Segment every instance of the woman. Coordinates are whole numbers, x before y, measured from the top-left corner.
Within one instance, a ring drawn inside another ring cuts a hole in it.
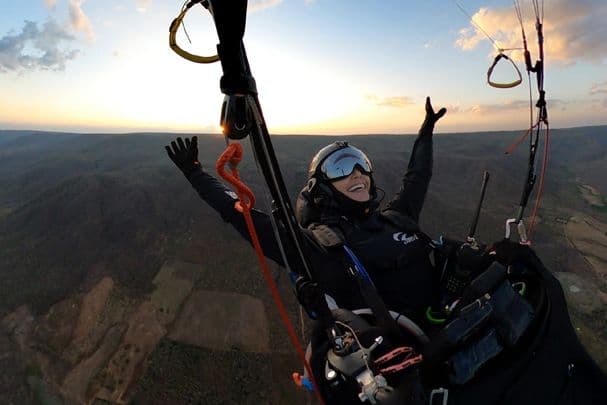
[[[332,296],[340,307],[352,309],[364,306],[354,281],[346,273],[340,256],[333,253],[336,247],[346,243],[364,264],[379,293],[390,309],[406,313],[418,319],[426,307],[434,302],[437,284],[428,255],[429,249],[427,241],[419,232],[418,221],[432,173],[432,137],[434,125],[446,112],[445,107],[435,112],[428,97],[426,101],[426,117],[414,145],[401,189],[383,210],[379,211],[379,202],[371,162],[361,150],[342,141],[335,142],[320,150],[313,158],[309,170],[309,180],[298,198],[297,213],[300,224],[312,237],[307,248],[315,273],[315,279],[328,294]],[[192,140],[179,138],[166,147],[168,155],[188,179],[204,201],[212,207],[245,238],[250,239],[241,213],[233,208],[237,196],[204,170],[199,163],[196,136]],[[283,261],[268,214],[254,210],[253,216],[265,255],[281,265]],[[325,240],[327,233],[333,240]]]
[[[432,388],[441,387],[443,403],[463,404],[472,405],[492,403],[541,404],[602,404],[607,394],[607,379],[581,345],[570,322],[561,286],[529,247],[505,240],[492,246],[489,257],[504,264],[524,264],[517,271],[530,287],[527,296],[534,310],[530,315],[511,318],[514,303],[521,309],[530,309],[504,280],[512,275],[498,266],[490,268],[474,281],[501,274],[490,295],[481,290],[467,298],[491,299],[496,304],[503,291],[510,291],[503,313],[495,312],[482,328],[463,329],[462,341],[450,344],[449,335],[458,328],[449,328],[457,321],[469,322],[467,316],[451,317],[448,326],[439,330],[424,350],[424,365],[435,364],[427,370],[423,388],[417,383],[421,380],[408,373],[399,388],[412,398],[406,403],[423,403]],[[298,197],[297,216],[307,241],[306,252],[312,263],[314,280],[343,308],[354,309],[367,306],[360,293],[361,289],[345,269],[342,246],[347,245],[363,264],[388,308],[407,315],[422,326],[426,326],[424,310],[439,298],[438,280],[428,256],[430,249],[427,237],[420,232],[418,221],[432,173],[432,135],[435,123],[447,112],[444,108],[435,113],[428,97],[426,101],[426,117],[415,142],[401,188],[381,211],[371,162],[363,152],[345,142],[335,142],[320,150],[310,164],[307,183]],[[202,198],[211,206],[245,238],[249,237],[242,214],[234,209],[235,194],[202,169],[198,159],[197,142],[195,136],[191,141],[179,139],[166,147],[168,155],[185,175]],[[280,264],[284,264],[269,216],[254,210],[253,216],[265,255]],[[521,334],[533,319],[525,335],[518,335],[521,341],[502,349],[503,340],[493,339],[505,326],[522,325]],[[326,368],[325,355],[329,349],[326,341],[313,341],[316,355],[312,360],[314,373],[320,381]],[[463,383],[444,374],[444,364],[466,366]],[[333,392],[321,383],[321,392],[336,403],[347,403],[348,390]],[[478,299],[469,305],[480,314],[486,306],[474,306]],[[355,399],[359,385],[355,382],[351,388]],[[474,293],[478,284],[468,287]],[[506,354],[494,359],[503,350]],[[490,372],[475,372],[479,368]],[[495,353],[486,350],[499,348]],[[321,332],[316,338],[324,339]],[[493,346],[487,343],[492,338]]]

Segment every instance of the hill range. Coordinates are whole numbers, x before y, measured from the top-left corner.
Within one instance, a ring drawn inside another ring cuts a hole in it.
[[[204,204],[165,154],[164,147],[178,134],[82,134],[0,130],[0,403],[268,403],[305,403],[308,398],[291,383],[291,372],[301,370],[259,271],[252,248],[210,208]],[[552,130],[551,153],[534,246],[543,262],[561,280],[579,337],[603,368],[607,370],[607,176],[607,126]],[[525,142],[510,156],[503,151],[520,136],[520,132],[488,132],[483,133],[435,135],[434,175],[421,218],[422,228],[433,237],[444,235],[464,240],[477,200],[484,169],[492,175],[476,236],[486,244],[503,238],[506,220],[516,212],[527,168],[528,151]],[[398,190],[415,136],[359,135],[344,138],[366,151],[374,163],[376,183],[385,191],[386,201]],[[308,161],[318,149],[335,139],[324,136],[277,136],[272,138],[286,183],[293,199],[305,181]],[[266,211],[270,204],[250,151],[240,167],[244,179],[259,197],[259,208]],[[210,171],[226,143],[220,135],[199,135],[200,162]],[[299,325],[300,313],[286,274],[276,265],[273,270],[294,319]],[[303,321],[300,330],[310,327]]]

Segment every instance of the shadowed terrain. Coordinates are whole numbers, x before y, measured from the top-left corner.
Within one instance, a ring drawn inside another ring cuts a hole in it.
[[[176,136],[172,134],[139,134],[117,135],[0,131],[0,396],[0,403],[217,403],[305,403],[307,397],[291,383],[291,372],[301,370],[248,244],[211,209],[204,204],[166,156],[163,146]],[[569,303],[571,317],[581,339],[603,368],[607,370],[607,177],[607,126],[553,130],[551,158],[537,230],[533,237],[538,254],[561,281]],[[492,174],[476,238],[487,244],[503,237],[505,220],[515,214],[527,167],[527,148],[524,142],[511,157],[502,153],[520,134],[516,132],[485,133],[435,135],[434,175],[421,219],[422,228],[434,238],[442,234],[461,239],[465,237],[479,193],[482,171],[488,170]],[[384,204],[399,187],[415,137],[411,136],[355,136],[346,138],[366,151],[374,164],[376,182],[386,193]],[[308,161],[317,149],[334,140],[329,137],[284,136],[272,138],[285,180],[293,199],[305,181]],[[211,171],[225,144],[220,136],[199,135],[200,161]],[[249,150],[239,170],[257,194],[259,208],[267,211],[264,188]],[[299,311],[286,274],[276,265],[273,270],[295,323],[299,325]]]

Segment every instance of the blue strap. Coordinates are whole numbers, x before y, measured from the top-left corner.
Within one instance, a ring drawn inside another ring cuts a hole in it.
[[[375,289],[376,288],[371,278],[367,272],[362,264],[356,256],[351,249],[350,249],[344,244],[343,247],[352,262],[354,271],[356,271],[358,276],[364,281]]]

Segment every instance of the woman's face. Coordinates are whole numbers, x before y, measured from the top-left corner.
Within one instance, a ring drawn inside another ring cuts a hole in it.
[[[363,173],[356,167],[353,172],[348,176],[342,179],[332,182],[334,188],[352,200],[359,202],[365,202],[371,200],[370,192],[371,180],[369,176]]]

